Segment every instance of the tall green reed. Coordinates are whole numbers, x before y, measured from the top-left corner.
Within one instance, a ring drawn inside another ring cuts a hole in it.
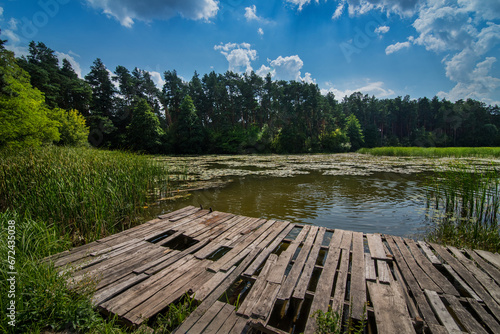
[[[378,147],[369,149],[365,148],[360,149],[357,153],[369,154],[377,156],[410,156],[433,157],[500,157],[500,147],[427,147],[429,148],[421,147]]]
[[[500,175],[495,167],[491,166],[486,169],[480,170],[474,167],[464,164],[455,163],[450,165],[445,171],[438,172],[431,182],[427,194],[427,202],[430,218],[433,223],[432,229],[428,235],[428,240],[461,247],[476,248],[493,251],[500,251],[500,227],[499,223],[500,195]]]
[[[153,157],[115,151],[107,151],[89,148],[75,148],[50,146],[37,149],[28,149],[20,151],[0,151],[0,211],[10,208],[22,214],[28,215],[35,220],[43,221],[54,225],[60,235],[70,235],[75,244],[91,241],[133,226],[139,222],[141,213],[151,192],[160,190],[168,186],[168,174],[164,164],[153,159]]]

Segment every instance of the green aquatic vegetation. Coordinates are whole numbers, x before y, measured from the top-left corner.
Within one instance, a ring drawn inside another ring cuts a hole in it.
[[[500,227],[499,223],[500,195],[500,176],[496,167],[492,166],[487,169],[479,170],[466,164],[451,164],[446,171],[439,172],[431,180],[427,194],[428,215],[433,224],[432,228],[427,237],[430,241],[461,247],[486,250],[495,252],[500,250]]]
[[[95,240],[131,227],[140,221],[140,215],[153,191],[157,196],[168,187],[168,173],[166,165],[148,156],[115,151],[109,151],[86,148],[75,148],[50,146],[36,149],[28,149],[17,151],[9,151],[5,150],[0,152],[0,210],[11,208],[38,221],[43,221],[53,224],[59,235],[70,235],[74,243],[78,244]]]
[[[360,149],[358,153],[374,155],[375,156],[392,156],[407,157],[411,156],[428,157],[500,157],[500,147],[427,147],[429,148],[421,147],[378,147],[369,149],[365,148]]]

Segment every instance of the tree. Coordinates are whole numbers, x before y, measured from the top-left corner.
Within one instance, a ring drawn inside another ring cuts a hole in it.
[[[186,95],[179,108],[179,113],[177,122],[174,125],[173,134],[175,151],[180,154],[199,154],[205,151],[206,143],[206,135],[196,111],[194,104],[190,96]]]
[[[85,119],[77,110],[73,109],[67,111],[59,108],[55,108],[52,113],[51,118],[59,123],[58,129],[60,133],[60,139],[57,144],[62,145],[79,146],[88,143],[89,129],[86,125]]]
[[[0,147],[11,147],[38,146],[47,142],[58,141],[60,136],[58,129],[59,123],[51,118],[53,112],[46,106],[44,96],[39,90],[31,87],[29,74],[18,66],[13,53],[7,50],[1,44],[0,49],[0,75],[2,83],[2,89],[0,93]]]
[[[104,144],[111,145],[116,144],[116,140],[113,144],[111,134],[115,130],[115,126],[112,121],[115,113],[114,104],[114,97],[116,90],[111,80],[107,69],[101,60],[102,59],[97,58],[91,67],[91,71],[85,77],[92,90],[92,100],[90,108],[89,124],[90,128],[90,133],[89,140],[92,145],[99,146]]]
[[[161,146],[161,140],[164,134],[164,133],[160,126],[160,123],[156,115],[152,112],[151,108],[145,99],[140,99],[135,102],[132,119],[130,123],[127,127],[128,139],[130,147],[135,150],[140,151],[145,151],[151,153],[159,153]]]
[[[351,144],[351,150],[356,151],[364,145],[364,138],[360,123],[354,114],[352,114],[348,117],[347,121],[346,132]]]

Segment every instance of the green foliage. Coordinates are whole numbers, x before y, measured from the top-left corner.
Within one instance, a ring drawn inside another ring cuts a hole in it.
[[[428,215],[433,223],[433,227],[426,238],[434,242],[473,249],[482,249],[494,252],[500,251],[500,226],[499,222],[500,204],[500,180],[498,172],[493,166],[485,170],[478,170],[465,164],[453,164],[446,172],[440,172],[432,178],[427,196],[427,200],[429,211]]]
[[[180,325],[181,325],[186,318],[197,308],[198,304],[195,299],[190,296],[186,293],[180,300],[178,303],[173,303],[168,306],[167,311],[163,314],[159,315],[156,321],[155,333],[162,333],[169,334]]]
[[[364,143],[364,138],[362,129],[360,124],[358,120],[354,114],[352,114],[347,118],[346,133],[350,142],[352,150],[356,151],[362,147],[363,147]]]
[[[183,154],[201,154],[206,146],[206,135],[201,122],[198,116],[193,102],[190,96],[186,95],[179,107],[179,111],[178,120],[173,129],[174,145],[176,149],[176,153]]]
[[[59,140],[58,122],[51,119],[51,111],[45,104],[44,96],[39,90],[32,88],[29,79],[29,75],[16,64],[13,53],[4,49],[0,49],[0,70],[3,83],[3,87],[0,93],[0,147],[7,147],[18,148],[26,146],[36,147],[44,143],[48,143]]]
[[[55,108],[51,113],[51,118],[56,121],[60,124],[58,129],[60,133],[60,139],[57,143],[61,145],[80,146],[86,144],[89,133],[89,129],[86,125],[86,120],[77,110],[73,109],[67,111],[59,108]]]
[[[342,131],[341,129],[337,128],[337,129],[328,133],[323,133],[320,137],[321,146],[323,151],[325,152],[338,153],[345,152],[349,151],[350,147],[349,137],[348,139],[346,132]]]
[[[131,122],[127,127],[128,135],[128,139],[132,148],[137,151],[144,151],[152,153],[159,153],[161,145],[161,140],[164,134],[157,116],[153,112],[145,99],[140,99],[135,105]]]
[[[153,189],[159,189],[168,186],[168,176],[164,166],[150,157],[113,151],[112,152],[88,148],[45,147],[37,149],[28,149],[12,151],[0,150],[0,207],[16,209],[21,214],[29,215],[37,221],[44,221],[53,224],[59,235],[70,235],[74,243],[89,242],[130,227],[138,222],[139,215]]]
[[[443,148],[431,147],[427,148],[421,147],[380,147],[370,149],[364,148],[360,149],[357,153],[369,154],[377,156],[411,156],[434,157],[500,157],[500,147],[451,147]]]
[[[315,311],[311,317],[316,318],[316,334],[363,334],[366,326],[366,304],[364,308],[363,320],[358,322],[354,325],[354,321],[350,316],[347,320],[347,322],[344,326],[344,330],[342,330],[342,316],[336,311],[331,310],[333,309],[329,305],[328,311],[324,312],[320,310]]]
[[[39,221],[35,221],[14,211],[7,210],[0,213],[0,255],[3,259],[7,259],[8,248],[7,239],[7,226],[9,221],[14,221],[16,230],[15,267],[17,273],[15,298],[16,304],[16,326],[12,327],[6,323],[9,319],[4,316],[0,321],[0,332],[8,334],[15,333],[38,333],[48,331],[58,331],[81,332],[98,334],[109,333],[131,333],[117,325],[117,319],[104,320],[93,308],[90,298],[93,291],[91,286],[78,286],[70,291],[66,286],[68,275],[59,275],[52,265],[41,261],[44,257],[67,249],[72,243],[65,237],[61,237],[54,225],[47,224]],[[0,272],[0,290],[2,294],[0,301],[0,307],[5,311],[11,298],[7,298],[8,283],[7,278],[11,277],[3,266]]]

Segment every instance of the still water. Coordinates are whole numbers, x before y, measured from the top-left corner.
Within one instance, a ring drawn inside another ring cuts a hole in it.
[[[369,176],[349,175],[324,175],[318,171],[311,171],[307,174],[301,174],[288,177],[251,176],[233,177],[231,182],[220,188],[191,192],[189,197],[172,201],[165,201],[150,208],[148,215],[152,217],[158,214],[172,211],[190,205],[199,206],[240,215],[318,225],[333,229],[337,228],[368,233],[382,233],[400,236],[417,237],[421,236],[428,230],[428,223],[425,218],[425,176],[421,174],[403,174],[388,172],[379,172]]]

